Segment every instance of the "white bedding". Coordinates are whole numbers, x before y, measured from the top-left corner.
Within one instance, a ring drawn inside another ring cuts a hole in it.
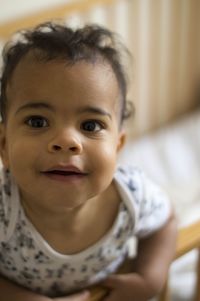
[[[120,155],[120,162],[129,163],[139,166],[144,169],[147,174],[166,189],[170,195],[175,208],[180,226],[186,225],[195,220],[200,218],[200,109],[182,118],[177,122],[158,131],[153,134],[146,136],[136,141],[129,141]],[[194,266],[196,259],[196,252],[192,251],[187,255],[178,260],[172,265],[170,281],[171,281],[172,300],[177,301],[183,300],[191,301],[194,289],[195,279]]]

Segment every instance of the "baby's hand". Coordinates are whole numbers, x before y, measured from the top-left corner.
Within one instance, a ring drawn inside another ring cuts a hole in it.
[[[134,273],[130,274],[121,275],[114,275],[110,276],[103,282],[103,286],[107,287],[110,291],[110,292],[107,297],[104,298],[103,301],[119,301],[123,300],[130,301],[146,301],[149,299],[144,279],[138,274]]]
[[[70,296],[65,297],[55,298],[52,300],[57,301],[89,301],[90,297],[90,295],[89,291],[85,291],[77,294],[74,294]]]

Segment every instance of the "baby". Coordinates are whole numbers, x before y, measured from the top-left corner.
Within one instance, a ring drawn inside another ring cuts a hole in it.
[[[129,166],[117,166],[117,157],[124,144],[125,136],[123,121],[130,114],[126,100],[127,90],[127,77],[122,62],[123,49],[116,36],[107,29],[93,25],[74,30],[64,25],[50,22],[42,24],[31,30],[22,32],[19,40],[5,46],[3,53],[3,70],[1,80],[0,105],[1,114],[0,135],[0,149],[3,166],[1,171],[0,220],[0,287],[2,300],[15,301],[84,300],[89,298],[88,293],[67,297],[72,293],[88,289],[98,283],[107,290],[106,301],[140,301],[147,300],[160,292],[165,281],[168,269],[174,253],[176,237],[176,222],[168,197],[137,168]],[[123,269],[126,274],[119,274],[119,268]]]

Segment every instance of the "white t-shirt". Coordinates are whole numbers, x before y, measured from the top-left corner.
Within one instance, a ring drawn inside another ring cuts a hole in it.
[[[54,250],[44,239],[28,219],[20,202],[18,190],[11,178],[9,174],[1,169],[0,178],[0,274],[27,288],[51,297],[56,297],[67,294],[99,282],[104,279],[110,274],[115,272],[127,256],[130,251],[133,252],[134,246],[129,244],[133,239],[147,236],[157,230],[165,224],[170,214],[171,208],[168,198],[164,192],[147,178],[139,169],[131,167],[119,167],[114,176],[115,185],[119,192],[121,199],[118,214],[112,227],[105,236],[96,243],[85,250],[73,255],[67,255],[61,254]]]

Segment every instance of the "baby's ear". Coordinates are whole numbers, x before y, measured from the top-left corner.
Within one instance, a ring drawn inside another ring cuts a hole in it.
[[[121,150],[125,143],[126,139],[126,134],[124,130],[122,130],[119,132],[118,141],[117,148],[117,152],[119,152]]]
[[[7,148],[6,137],[6,133],[5,126],[1,121],[0,124],[0,154],[1,160],[3,164],[4,167],[7,168],[9,167],[8,160]]]

